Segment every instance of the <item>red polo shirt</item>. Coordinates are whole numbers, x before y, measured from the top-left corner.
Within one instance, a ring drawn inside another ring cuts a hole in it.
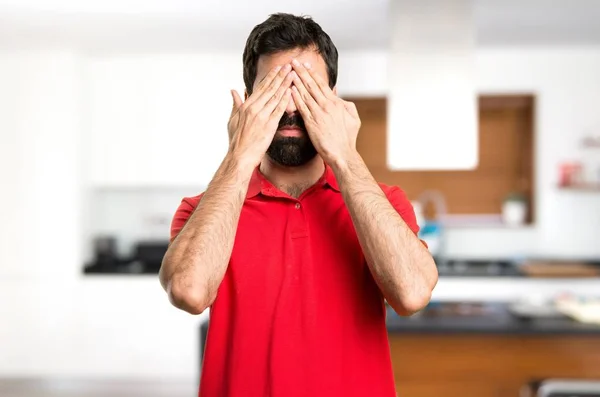
[[[201,397],[297,397],[318,396],[363,397],[367,396],[396,397],[385,319],[385,305],[381,294],[369,271],[350,216],[332,171],[328,166],[322,179],[296,199],[278,190],[257,169],[251,179],[241,215],[229,266],[210,310],[210,320],[200,385]],[[401,189],[380,184],[390,202],[414,232],[418,230],[412,206]],[[183,199],[172,222],[171,238],[176,236],[200,200],[202,195]]]

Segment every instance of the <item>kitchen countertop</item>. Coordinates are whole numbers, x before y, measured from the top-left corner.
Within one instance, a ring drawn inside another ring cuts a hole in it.
[[[390,335],[414,333],[425,334],[504,334],[527,335],[596,335],[600,338],[600,326],[591,324],[580,323],[563,316],[539,318],[521,318],[511,314],[506,304],[498,303],[484,304],[484,309],[479,310],[479,313],[467,314],[460,314],[455,312],[437,313],[435,309],[427,309],[411,317],[400,317],[389,307],[387,313],[387,328]],[[469,307],[469,305],[457,303],[437,304],[446,307],[452,305]],[[436,303],[430,306],[435,307]]]
[[[495,335],[528,335],[544,337],[581,335],[596,336],[600,337],[600,326],[580,323],[565,317],[526,319],[515,316],[510,312],[507,304],[503,303],[468,304],[447,302],[439,303],[434,302],[421,312],[411,317],[399,317],[389,306],[387,312],[387,329],[390,336],[407,334],[432,335],[464,335],[473,334],[480,335],[484,334]],[[202,361],[204,346],[208,329],[208,320],[200,324],[200,362]],[[445,310],[449,308],[458,308],[458,313],[455,309]],[[463,308],[462,312],[468,314],[459,314]]]
[[[505,303],[486,303],[482,305],[486,308],[481,314],[434,313],[434,309],[427,308],[411,317],[401,317],[388,307],[386,324],[389,334],[415,333],[424,334],[456,334],[460,333],[467,334],[517,334],[522,335],[526,334],[535,335],[596,335],[600,337],[600,325],[580,323],[564,316],[541,318],[521,318],[512,314]],[[471,304],[444,302],[446,303],[431,304],[430,306],[438,305],[444,307],[459,305],[468,307],[481,306],[481,304]],[[204,335],[208,328],[208,321],[201,323],[201,331]]]
[[[439,277],[449,278],[464,277],[474,278],[483,277],[518,278],[553,278],[547,275],[534,277],[527,274],[519,263],[505,259],[479,259],[481,260],[471,259],[443,258],[435,258],[438,269]],[[582,261],[572,261],[573,264],[584,264],[598,275],[600,274],[600,263],[593,260],[586,260]],[[540,261],[549,265],[558,264],[562,262],[553,258]],[[573,274],[563,276],[566,278],[582,278],[582,276]],[[591,277],[593,278],[598,276],[587,276],[587,278]]]
[[[525,273],[517,262],[507,259],[468,259],[435,257],[437,266],[439,277],[448,279],[467,278],[486,278],[549,279],[556,277],[540,276],[533,277]],[[154,244],[151,251],[152,257],[113,258],[109,261],[99,262],[93,261],[84,266],[83,273],[87,275],[118,274],[157,274],[159,269],[162,258],[167,249],[166,245]],[[580,261],[599,270],[591,278],[600,278],[600,262],[595,260]],[[575,275],[564,275],[566,279],[589,278],[590,276],[583,277]],[[549,262],[556,262],[556,260],[549,260]],[[142,254],[147,252],[142,250]]]

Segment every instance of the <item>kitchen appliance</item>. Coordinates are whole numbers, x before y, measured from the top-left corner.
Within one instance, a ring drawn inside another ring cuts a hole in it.
[[[164,256],[166,253],[169,245],[169,241],[158,240],[160,241],[141,241],[135,244],[134,249],[134,259],[143,270],[144,273],[158,273]]]
[[[94,260],[95,266],[102,268],[106,268],[114,266],[118,261],[118,252],[117,241],[116,237],[112,236],[98,236],[94,238],[93,242]]]

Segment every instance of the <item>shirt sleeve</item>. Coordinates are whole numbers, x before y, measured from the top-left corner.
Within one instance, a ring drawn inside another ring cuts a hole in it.
[[[184,198],[177,209],[171,223],[170,234],[170,242],[172,242],[179,233],[195,209],[195,205],[192,204],[188,198]]]
[[[420,229],[416,219],[416,215],[413,206],[403,190],[396,186],[395,186],[388,189],[385,193],[388,199],[394,208],[414,234],[417,237]],[[427,248],[427,244],[422,240],[421,241]]]

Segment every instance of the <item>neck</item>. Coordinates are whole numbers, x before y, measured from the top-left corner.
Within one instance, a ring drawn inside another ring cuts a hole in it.
[[[301,166],[293,167],[288,167],[282,166],[274,162],[266,155],[260,165],[260,171],[275,187],[293,197],[298,198],[301,193],[316,183],[323,175],[325,168],[324,162],[321,157],[317,155],[314,159]]]

